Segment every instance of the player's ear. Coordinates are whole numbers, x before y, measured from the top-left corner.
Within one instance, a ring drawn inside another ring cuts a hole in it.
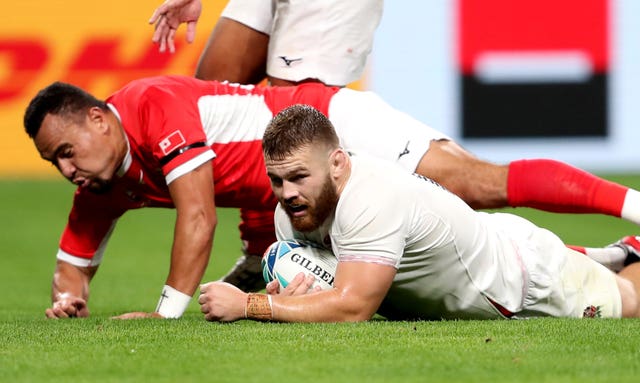
[[[87,117],[91,126],[98,128],[102,133],[110,128],[106,122],[106,111],[98,107],[95,106],[88,109],[87,113]]]
[[[331,168],[331,173],[334,178],[340,178],[348,170],[349,166],[349,160],[348,155],[343,149],[339,148],[334,150],[330,156]]]

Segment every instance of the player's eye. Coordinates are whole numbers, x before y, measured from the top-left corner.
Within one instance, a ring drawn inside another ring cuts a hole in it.
[[[59,155],[60,158],[70,158],[73,156],[73,152],[71,148],[67,148],[63,150],[62,150]]]
[[[294,182],[298,182],[306,178],[308,176],[305,174],[297,174],[289,178],[289,182],[296,183]]]
[[[282,182],[283,182],[281,178],[274,177],[270,177],[270,181],[273,186],[282,186]]]

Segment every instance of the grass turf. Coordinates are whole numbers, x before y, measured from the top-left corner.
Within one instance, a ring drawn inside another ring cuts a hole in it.
[[[635,382],[640,372],[637,366],[640,352],[640,320],[592,320],[542,319],[523,321],[372,322],[355,324],[285,324],[242,322],[230,324],[206,323],[199,313],[197,304],[192,302],[183,318],[176,321],[147,320],[111,321],[110,316],[129,311],[153,310],[166,276],[172,235],[173,211],[164,209],[145,209],[127,213],[118,224],[100,270],[92,283],[90,306],[92,318],[52,321],[44,319],[44,310],[49,304],[49,291],[58,238],[69,209],[73,187],[61,181],[0,180],[0,197],[3,202],[0,211],[0,287],[3,294],[0,310],[0,382],[59,381],[126,382],[243,382],[260,381],[405,382],[409,381],[440,382],[571,382],[586,381]],[[525,209],[507,209],[555,231],[568,243],[599,246],[638,231],[636,226],[614,218],[591,215],[556,215]],[[214,246],[214,255],[204,280],[216,279],[228,269],[240,253],[237,231],[238,215],[235,209],[222,209]],[[640,177],[610,177],[628,185],[640,188]]]

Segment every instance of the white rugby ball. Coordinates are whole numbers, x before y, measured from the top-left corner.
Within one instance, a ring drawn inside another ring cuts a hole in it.
[[[331,251],[313,243],[299,240],[288,240],[274,242],[265,252],[262,259],[262,264],[263,276],[266,283],[277,280],[282,288],[286,288],[292,279],[300,273],[309,274],[313,274],[316,280],[310,289],[320,286],[323,290],[332,288],[338,261]]]

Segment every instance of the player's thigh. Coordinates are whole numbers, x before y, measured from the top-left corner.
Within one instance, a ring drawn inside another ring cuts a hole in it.
[[[414,172],[423,156],[428,151],[431,141],[435,140],[448,139],[446,135],[434,129],[412,117],[392,107],[374,93],[357,91],[345,88],[340,90],[332,97],[329,107],[329,117],[341,141],[341,145],[347,150],[360,151],[397,163],[410,172]]]
[[[623,317],[636,317],[640,316],[640,304],[639,300],[640,280],[640,263],[635,263],[626,267],[616,276],[618,285],[622,299],[622,313]]]
[[[266,61],[269,36],[235,20],[221,16],[212,32],[199,60],[195,76],[200,79],[226,81],[237,83],[248,84],[260,82],[265,77],[266,69]]]
[[[507,186],[508,166],[498,165],[479,159],[453,141],[449,140],[436,140],[431,142],[428,150],[420,160],[416,168],[416,173],[426,176],[436,181],[461,198],[473,208],[497,208],[504,207],[507,203]]]
[[[274,209],[257,210],[240,208],[240,213],[241,221],[239,227],[245,253],[253,255],[262,255],[268,246],[276,241],[274,221]]]
[[[582,254],[567,248],[567,260],[561,272],[562,288],[562,293],[559,297],[557,303],[565,307],[567,316],[578,317],[620,317],[625,315],[625,305],[629,305],[628,299],[629,293],[627,283],[605,267]]]

